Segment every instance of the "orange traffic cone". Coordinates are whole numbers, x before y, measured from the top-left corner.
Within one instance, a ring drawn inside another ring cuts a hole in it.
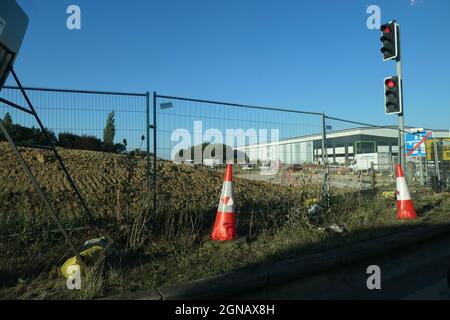
[[[397,192],[397,219],[416,219],[417,215],[407,186],[403,171],[400,165],[397,163],[396,170]]]
[[[236,225],[236,221],[234,205],[233,183],[232,180],[232,164],[227,164],[221,196],[214,226],[212,231],[211,238],[212,240],[221,241],[233,240],[237,238]]]

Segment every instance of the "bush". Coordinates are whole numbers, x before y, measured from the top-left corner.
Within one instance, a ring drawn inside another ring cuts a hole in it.
[[[125,145],[120,143],[114,144],[109,144],[103,143],[102,147],[102,151],[109,152],[118,153],[122,153],[126,152],[126,147]]]
[[[42,131],[38,128],[33,127],[31,128],[21,126],[21,125],[9,123],[5,123],[5,127],[10,135],[14,142],[18,144],[31,145],[41,145],[46,146],[50,145],[49,140],[45,136]],[[51,142],[56,143],[57,139],[55,135],[52,131],[47,130]],[[3,132],[0,132],[0,141],[6,141],[6,138],[3,134]]]
[[[51,143],[64,148],[97,151],[102,151],[118,153],[122,153],[126,152],[126,146],[123,144],[107,144],[103,142],[98,138],[94,136],[83,135],[81,136],[68,132],[60,132],[57,139],[54,132],[47,130],[48,135]],[[16,144],[23,145],[49,146],[50,144],[48,139],[39,128],[32,127],[30,128],[22,126],[18,124],[14,124],[9,113],[6,114],[2,122]],[[6,141],[6,138],[2,132],[0,132],[0,141]]]
[[[84,135],[80,136],[67,132],[63,132],[58,135],[58,146],[65,148],[85,150],[110,152],[117,153],[125,153],[126,149],[125,145],[120,143],[112,145],[110,144],[106,144],[96,137]]]
[[[80,143],[80,137],[76,135],[70,133],[64,132],[65,133],[60,133],[58,136],[58,146],[65,148],[76,148]]]
[[[87,150],[98,151],[102,151],[102,144],[101,140],[93,136],[89,136],[85,135],[81,136],[65,132],[58,135],[58,146],[65,148],[76,149]]]

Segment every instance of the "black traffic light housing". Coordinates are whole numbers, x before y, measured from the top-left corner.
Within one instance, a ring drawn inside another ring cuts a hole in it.
[[[395,21],[391,21],[381,26],[380,30],[382,33],[380,40],[384,46],[380,49],[383,55],[383,61],[385,61],[399,58],[400,54],[399,49],[399,38],[398,25]]]
[[[15,0],[0,0],[0,90],[1,90],[9,74],[10,70],[13,65],[18,53],[28,26],[28,17]]]
[[[403,101],[402,92],[402,85],[399,80],[398,76],[393,76],[384,79],[385,97],[385,114],[402,114],[403,110],[402,99]]]

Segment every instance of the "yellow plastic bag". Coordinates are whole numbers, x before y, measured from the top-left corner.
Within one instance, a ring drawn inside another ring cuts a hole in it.
[[[61,268],[61,271],[64,277],[67,278],[68,278],[74,274],[74,273],[77,269],[81,271],[81,272],[85,272],[84,271],[80,262],[76,256],[72,257],[67,260],[66,261]]]
[[[73,274],[77,269],[81,272],[85,271],[81,264],[79,260],[76,256],[74,256],[70,258],[66,260],[66,261],[61,268],[61,271],[64,276],[64,277],[68,278],[73,275]],[[93,246],[81,252],[80,255],[83,258],[87,258],[85,259],[85,263],[92,259],[98,253],[104,250],[104,248],[100,246]]]

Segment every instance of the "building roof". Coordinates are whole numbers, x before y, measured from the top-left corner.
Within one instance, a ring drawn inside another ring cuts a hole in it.
[[[353,128],[327,132],[327,139],[347,136],[358,135],[367,135],[384,137],[391,138],[398,138],[398,126],[381,126],[379,127],[359,127]],[[281,145],[293,143],[321,140],[322,138],[322,133],[308,135],[295,137],[277,141],[245,146],[233,148],[236,150],[246,149],[254,147],[263,147],[277,145]],[[433,131],[435,137],[439,138],[443,138],[450,137],[450,130],[432,129],[428,129],[424,128],[425,131]],[[415,127],[405,127],[405,130],[415,129]]]

